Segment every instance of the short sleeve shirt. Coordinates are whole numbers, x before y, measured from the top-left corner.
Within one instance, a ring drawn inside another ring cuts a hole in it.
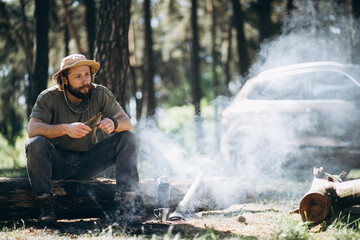
[[[100,112],[103,114],[103,118],[108,117],[112,117],[122,109],[109,89],[101,85],[93,84],[93,89],[91,97],[85,100],[77,107],[72,106],[72,108],[76,110],[76,112],[71,109],[65,99],[64,92],[59,90],[56,86],[46,89],[39,95],[31,113],[30,118],[32,117],[37,118],[48,124],[59,124],[79,122],[85,122]],[[82,151],[87,151],[91,145],[97,142],[96,131],[96,127],[88,134],[82,138],[72,138],[67,135],[61,136],[50,140],[50,142],[58,148],[67,150]]]

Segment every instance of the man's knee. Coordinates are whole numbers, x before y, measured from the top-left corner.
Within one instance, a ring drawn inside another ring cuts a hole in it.
[[[35,155],[41,152],[46,150],[49,144],[49,140],[46,138],[42,136],[35,136],[37,137],[30,138],[26,144],[26,154],[29,155]]]
[[[120,138],[120,141],[118,142],[120,145],[124,145],[129,148],[133,148],[135,151],[137,148],[137,140],[135,134],[129,131],[125,131],[123,132],[117,133]]]
[[[129,131],[126,131],[124,132],[126,141],[133,145],[137,146],[137,141],[136,137],[134,133]]]

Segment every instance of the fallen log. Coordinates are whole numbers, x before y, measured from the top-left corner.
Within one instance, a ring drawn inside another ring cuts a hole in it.
[[[360,205],[360,179],[341,182],[341,173],[339,178],[335,178],[335,176],[329,174],[325,174],[322,169],[314,168],[314,178],[310,190],[305,194],[301,200],[299,210],[303,221],[307,221],[315,223],[319,223],[328,217],[331,209],[332,208],[340,211],[356,205]],[[327,177],[327,179],[320,178],[323,176]]]
[[[110,179],[100,179],[83,180],[53,180],[54,187],[53,191],[56,201],[57,218],[61,219],[74,219],[79,218],[102,217],[112,214],[115,185],[115,181]],[[244,202],[248,199],[253,198],[254,190],[250,185],[245,183],[243,178],[210,178],[204,180],[193,203],[193,208],[200,209],[213,209],[226,207],[232,204],[236,204]],[[36,201],[27,178],[0,178],[0,220],[23,219],[33,219],[37,217],[38,213],[38,209]],[[140,181],[139,188],[139,194],[143,199],[146,210],[149,212],[158,207],[157,194],[157,185],[153,179],[145,179]],[[169,207],[174,209],[180,202],[191,185],[191,181],[169,181]]]

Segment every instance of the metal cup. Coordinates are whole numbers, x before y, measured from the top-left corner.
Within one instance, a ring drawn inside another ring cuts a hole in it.
[[[156,218],[158,220],[162,222],[163,222],[167,221],[170,213],[170,208],[157,208],[159,209],[154,209],[153,211],[154,215]]]

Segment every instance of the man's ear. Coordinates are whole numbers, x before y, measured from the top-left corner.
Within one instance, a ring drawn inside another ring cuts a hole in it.
[[[68,83],[68,79],[66,77],[62,76],[62,81],[66,86]]]

